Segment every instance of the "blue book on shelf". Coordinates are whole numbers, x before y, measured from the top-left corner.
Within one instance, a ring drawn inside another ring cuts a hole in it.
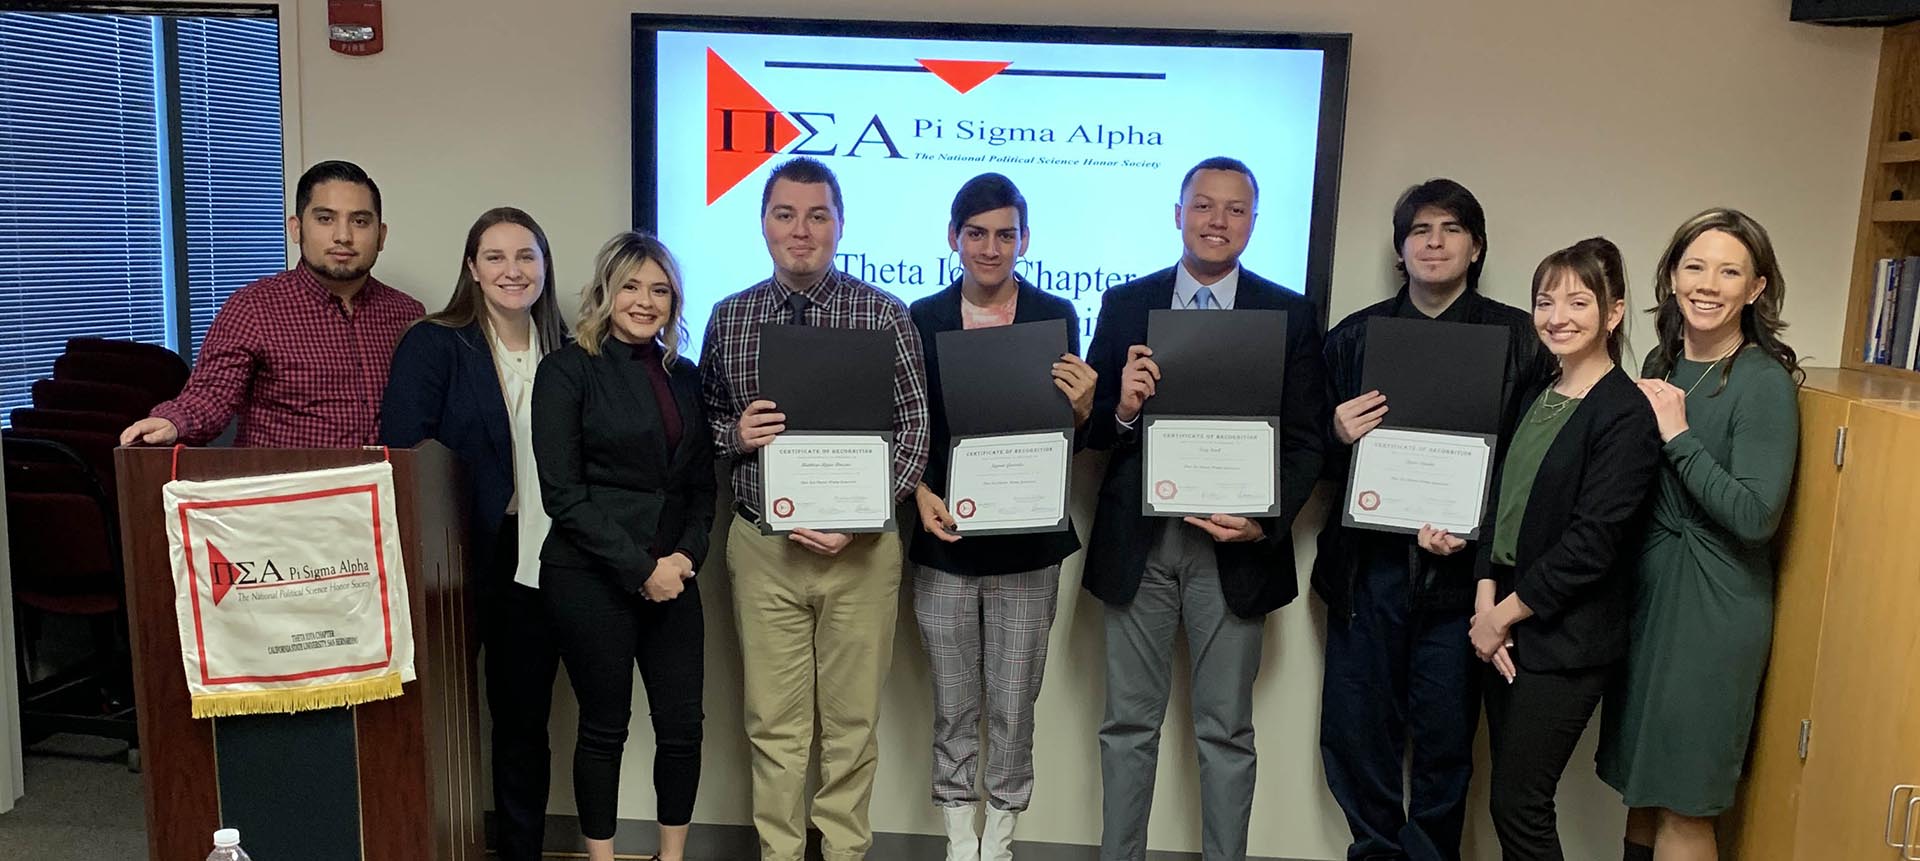
[[[1862,361],[1869,363],[1877,362],[1881,318],[1884,312],[1886,294],[1884,286],[1888,283],[1893,262],[1892,258],[1881,258],[1877,262],[1870,292],[1871,299],[1864,329],[1864,339]]]
[[[1891,262],[1887,279],[1879,285],[1882,297],[1878,319],[1874,363],[1885,365],[1891,363],[1894,326],[1898,302],[1898,286],[1905,267],[1905,258],[1895,258]]]
[[[1920,257],[1907,257],[1902,260],[1897,284],[1892,343],[1890,349],[1890,364],[1897,367],[1906,368],[1911,366],[1912,354],[1912,337],[1915,332],[1915,316],[1916,294],[1920,294]]]

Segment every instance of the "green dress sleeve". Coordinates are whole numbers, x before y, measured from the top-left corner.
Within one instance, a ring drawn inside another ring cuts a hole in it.
[[[1730,458],[1728,464],[1719,463],[1690,428],[1665,444],[1665,454],[1691,498],[1712,521],[1746,544],[1760,544],[1771,538],[1783,514],[1788,498],[1798,450],[1798,414],[1794,384],[1777,364],[1750,374],[1735,393],[1733,380],[1723,395],[1738,398],[1732,406]]]

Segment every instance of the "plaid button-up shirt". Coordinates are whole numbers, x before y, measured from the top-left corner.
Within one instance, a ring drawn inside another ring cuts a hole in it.
[[[746,406],[759,398],[758,369],[761,324],[791,322],[791,309],[785,304],[789,290],[771,278],[721,301],[714,309],[705,334],[701,364],[705,402],[718,456],[731,460],[734,500],[757,510],[762,488],[758,458],[742,452],[735,428]],[[832,270],[816,286],[804,291],[812,301],[805,311],[806,322],[813,326],[891,331],[895,342],[893,491],[896,499],[905,498],[917,486],[928,455],[928,395],[921,343],[906,306],[899,299],[838,270]]]
[[[343,306],[304,265],[245,285],[230,296],[212,322],[186,386],[178,397],[154,407],[150,414],[173,422],[182,444],[201,445],[217,437],[233,417],[238,416],[236,447],[335,448],[377,444],[379,411],[394,350],[404,330],[425,314],[422,303],[369,277],[346,313]]]

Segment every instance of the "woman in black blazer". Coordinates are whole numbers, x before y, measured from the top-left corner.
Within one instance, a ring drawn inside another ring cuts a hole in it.
[[[668,250],[652,235],[630,232],[613,237],[598,253],[593,279],[585,289],[574,341],[543,361],[534,386],[534,443],[543,498],[553,525],[541,554],[543,591],[580,709],[573,777],[579,818],[591,861],[611,861],[620,765],[631,716],[633,668],[637,663],[647,694],[655,736],[654,776],[660,832],[659,860],[681,861],[700,776],[704,619],[695,574],[706,557],[715,504],[714,456],[701,402],[699,370],[676,349],[684,339],[684,298],[677,265]]]
[[[468,572],[477,601],[491,724],[493,798],[497,820],[496,855],[504,861],[537,861],[541,851],[549,785],[548,718],[559,659],[538,589],[538,553],[549,529],[533,464],[530,419],[534,370],[541,356],[559,347],[566,334],[551,290],[553,271],[547,236],[529,214],[503,206],[483,213],[469,230],[453,294],[445,308],[410,328],[396,349],[381,408],[381,443],[404,448],[435,439],[452,452],[466,475],[469,533]]]
[[[1559,778],[1625,651],[1630,610],[1631,568],[1661,457],[1654,414],[1632,379],[1618,367],[1625,310],[1624,268],[1617,247],[1596,237],[1550,255],[1537,267],[1533,281],[1534,322],[1543,343],[1559,361],[1560,375],[1533,397],[1510,442],[1500,485],[1492,543],[1493,575],[1481,581],[1470,637],[1478,656],[1492,664],[1487,695],[1492,764],[1491,811],[1505,859],[1561,859],[1553,801]],[[1419,541],[1429,552],[1450,553],[1463,547],[1459,539],[1426,528]]]

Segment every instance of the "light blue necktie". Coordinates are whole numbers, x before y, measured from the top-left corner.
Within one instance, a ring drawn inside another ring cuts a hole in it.
[[[1209,287],[1202,286],[1195,294],[1195,308],[1201,310],[1214,310],[1219,308],[1213,293]]]

